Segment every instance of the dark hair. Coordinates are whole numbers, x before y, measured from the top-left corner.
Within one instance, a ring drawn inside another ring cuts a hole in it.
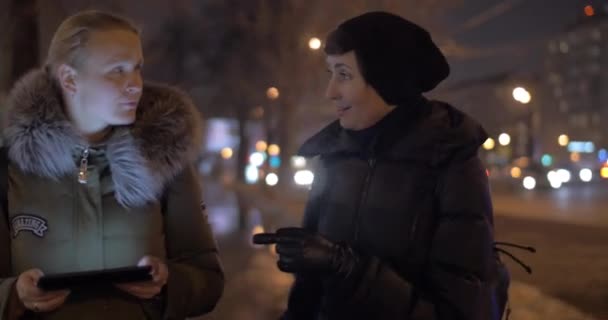
[[[449,75],[450,70],[449,65],[445,57],[433,41],[428,31],[412,22],[389,12],[376,11],[363,14],[347,20],[341,24],[327,36],[324,52],[328,55],[339,55],[354,51],[357,64],[366,83],[373,87],[387,103],[393,105],[406,104],[411,100],[434,88]]]
[[[368,82],[366,76],[365,71],[365,67],[360,57],[357,53],[357,49],[356,42],[352,35],[346,32],[339,27],[328,34],[325,43],[324,50],[325,54],[330,55],[342,55],[347,53],[351,51],[354,51],[357,64],[362,75],[366,82]]]
[[[355,41],[349,33],[344,32],[340,29],[336,29],[328,34],[324,48],[324,52],[329,55],[340,55],[348,52],[355,49]]]

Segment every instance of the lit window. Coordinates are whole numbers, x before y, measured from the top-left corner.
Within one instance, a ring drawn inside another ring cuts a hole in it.
[[[560,43],[560,51],[565,54],[568,53],[569,49],[569,46],[567,42],[563,41],[561,42]]]

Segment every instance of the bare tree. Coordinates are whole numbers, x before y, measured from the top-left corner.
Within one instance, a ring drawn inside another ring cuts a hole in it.
[[[391,11],[402,15],[431,29],[436,38],[444,38],[437,18],[448,9],[456,5],[458,1],[443,1],[435,0],[422,3],[412,0],[358,0],[329,2],[318,0],[300,1],[296,0],[286,1],[260,0],[256,2],[255,18],[250,20],[247,29],[258,38],[254,46],[257,59],[263,69],[263,80],[279,89],[280,95],[275,103],[278,119],[276,128],[269,128],[275,131],[276,141],[281,147],[283,160],[289,160],[296,147],[292,138],[294,133],[294,116],[317,113],[310,105],[323,105],[321,101],[310,96],[313,91],[317,97],[322,97],[322,88],[326,84],[323,80],[323,55],[308,49],[308,41],[313,35],[322,38],[341,21],[366,11],[377,10]],[[289,172],[288,165],[282,165],[278,176],[287,177]],[[281,179],[283,183],[291,179]],[[264,94],[263,89],[257,94]]]
[[[3,53],[2,62],[5,67],[2,76],[2,89],[5,90],[9,87],[26,72],[38,65],[38,9],[36,0],[12,0],[9,5],[8,10],[8,17],[5,23],[7,32],[4,33],[6,37],[2,44]]]
[[[240,144],[237,153],[237,174],[239,181],[244,182],[245,165],[247,165],[250,142],[245,130],[248,122],[257,119],[251,115],[260,115],[256,108],[264,107],[265,116],[274,117],[277,121],[267,121],[270,139],[281,146],[282,164],[279,174],[283,183],[287,181],[288,160],[295,150],[295,144],[292,138],[300,123],[300,116],[309,117],[318,113],[323,105],[321,92],[325,84],[322,52],[308,49],[308,39],[313,36],[323,38],[329,30],[345,19],[370,10],[382,10],[400,13],[417,22],[423,22],[433,30],[440,28],[433,18],[458,0],[427,1],[421,4],[413,0],[353,0],[349,1],[295,0],[252,0],[248,1],[230,0],[210,0],[196,4],[182,0],[179,6],[185,6],[185,10],[177,10],[163,28],[164,32],[146,50],[148,59],[155,65],[164,64],[164,71],[157,74],[171,75],[171,79],[166,79],[190,90],[206,116],[222,116],[237,119]],[[279,98],[271,102],[266,96],[266,91],[271,85],[279,89]],[[240,200],[241,227],[245,227],[245,206]]]

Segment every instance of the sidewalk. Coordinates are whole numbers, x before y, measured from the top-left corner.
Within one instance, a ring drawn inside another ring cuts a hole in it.
[[[197,319],[230,320],[273,320],[277,319],[286,306],[287,295],[293,279],[291,275],[280,272],[276,267],[276,257],[266,248],[253,248],[248,242],[250,235],[234,235],[219,239],[220,252],[226,275],[226,280],[224,293],[217,307],[211,314]]]
[[[226,285],[224,294],[215,311],[208,315],[199,319],[230,320],[260,320],[277,319],[286,306],[287,295],[292,281],[292,276],[281,272],[275,267],[276,256],[266,248],[254,248],[248,244],[249,235],[242,234],[220,239],[221,256],[226,270]],[[544,294],[534,287],[520,282],[513,282],[510,289],[511,320],[545,320],[549,319],[570,320],[593,320],[595,319],[582,313],[575,308]]]
[[[513,282],[510,287],[509,293],[511,310],[512,310],[510,319],[517,320],[557,319],[562,320],[594,320],[595,318],[585,314],[573,307],[559,300],[544,294],[537,288],[521,282]]]

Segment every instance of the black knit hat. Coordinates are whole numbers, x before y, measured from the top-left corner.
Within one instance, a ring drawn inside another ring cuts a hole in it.
[[[326,54],[342,54],[354,50],[363,75],[367,83],[371,85],[388,104],[399,105],[434,88],[449,75],[450,69],[446,59],[439,49],[432,40],[430,34],[423,28],[399,16],[385,12],[370,12],[350,19],[339,25],[328,37],[325,49]]]

